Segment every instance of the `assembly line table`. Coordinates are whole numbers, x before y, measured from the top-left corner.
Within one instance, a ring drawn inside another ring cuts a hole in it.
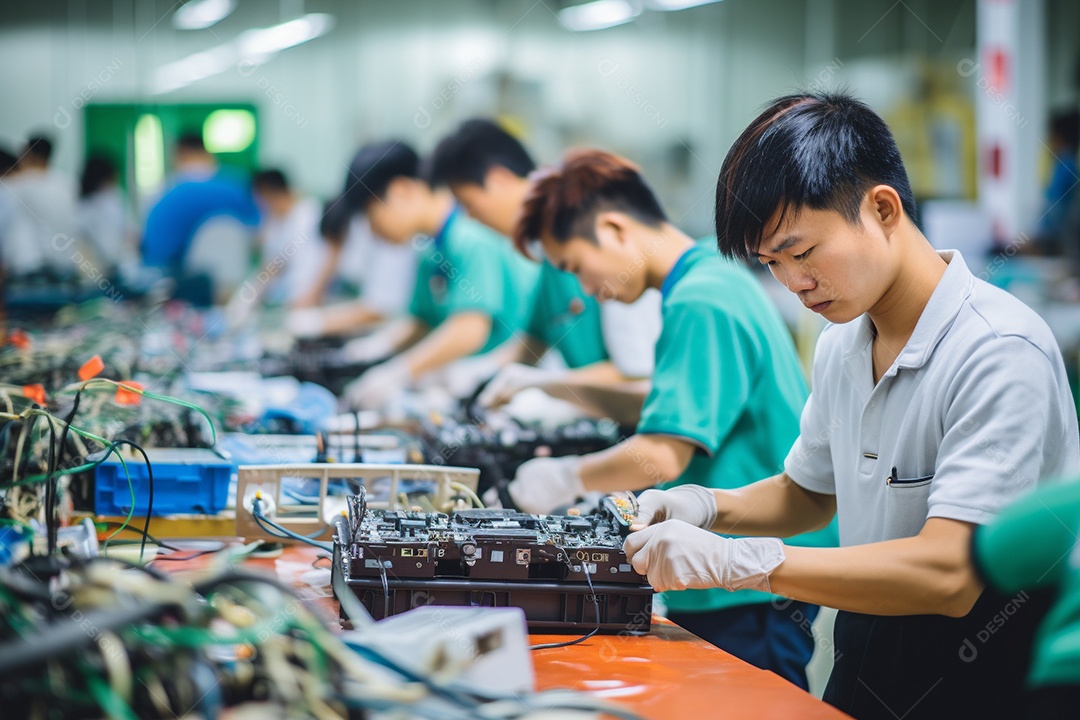
[[[647,718],[658,720],[701,718],[721,720],[839,720],[849,717],[772,673],[754,667],[713,646],[664,618],[654,616],[651,631],[644,635],[598,635],[574,646],[540,650],[532,653],[537,689],[570,688],[622,705]],[[338,607],[329,586],[329,563],[325,553],[314,547],[288,547],[279,558],[249,558],[243,566],[263,570],[295,588],[310,607],[336,626]],[[187,561],[159,562],[157,568],[179,573],[202,570],[209,562],[208,555]],[[533,644],[572,639],[572,635],[530,635]]]

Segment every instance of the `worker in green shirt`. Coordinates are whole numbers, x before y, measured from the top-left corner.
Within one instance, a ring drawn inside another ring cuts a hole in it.
[[[355,408],[378,408],[412,381],[455,360],[491,350],[523,330],[533,303],[538,272],[537,266],[519,255],[501,237],[466,216],[457,208],[450,191],[434,189],[420,176],[420,159],[413,149],[398,140],[366,146],[356,155],[349,176],[356,179],[343,199],[357,212],[366,213],[375,236],[397,244],[411,243],[421,255],[408,316],[354,342],[348,353],[353,359],[376,358],[394,354],[391,359],[370,369],[346,389],[346,401]]]
[[[659,295],[652,290],[634,304],[604,303],[584,292],[575,277],[541,260],[538,290],[525,335],[505,349],[505,366],[479,397],[480,404],[496,408],[527,387],[536,387],[555,397],[575,403],[591,414],[612,417],[629,425],[637,421],[652,372],[652,349],[660,328]],[[509,239],[530,184],[528,176],[536,166],[521,142],[493,120],[471,119],[440,141],[431,158],[431,182],[447,186],[470,215]],[[568,370],[534,367],[549,348],[559,352]]]
[[[595,149],[568,152],[560,166],[536,174],[514,236],[519,246],[538,238],[550,263],[577,276],[587,293],[611,287],[616,301],[631,302],[651,286],[662,294],[662,329],[655,348],[655,373],[635,435],[612,449],[586,456],[534,459],[523,465],[508,489],[516,505],[529,512],[547,512],[589,491],[637,490],[654,486],[683,487],[703,504],[712,501],[708,488],[738,488],[763,475],[777,472],[799,431],[799,417],[808,392],[790,334],[758,282],[745,267],[721,259],[709,241],[696,242],[671,224],[635,166],[621,158]],[[733,654],[806,688],[805,666],[812,653],[815,641],[807,629],[818,607],[802,603],[775,603],[771,594],[749,590],[736,593],[707,589],[664,593],[670,619]],[[834,524],[791,540],[795,544],[836,545]]]
[[[1030,495],[1003,511],[993,522],[976,528],[972,548],[973,563],[981,580],[1002,594],[1013,596],[995,617],[997,621],[986,626],[966,640],[960,651],[961,660],[974,661],[987,643],[993,643],[998,629],[1038,592],[1052,591],[1055,596],[1054,604],[1037,631],[1027,682],[1030,689],[1029,718],[1075,718],[1080,711],[1080,533],[1080,481],[1053,484]]]

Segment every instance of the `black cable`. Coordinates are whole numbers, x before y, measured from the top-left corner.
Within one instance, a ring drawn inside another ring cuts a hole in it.
[[[143,536],[150,541],[165,549],[176,551],[183,551],[186,549],[172,545],[164,541],[159,539],[152,534],[144,532],[138,528],[127,525],[121,522],[111,521],[105,521],[101,523],[107,527],[111,526],[116,527],[123,527],[125,532],[132,532]]]
[[[57,489],[54,482],[57,465],[56,436],[55,427],[50,417],[48,425],[50,435],[45,483],[45,515],[47,546],[47,553],[50,557],[55,554],[58,534],[58,520],[56,516],[56,499]]]
[[[142,540],[140,544],[140,554],[139,559],[142,560],[145,555],[145,545],[148,536],[154,496],[154,485],[152,465],[145,450],[139,445],[132,441],[126,440],[116,440],[116,445],[127,445],[139,452],[142,456],[147,470],[148,482],[148,501],[142,534]]]
[[[383,559],[379,558],[379,575],[382,580],[382,619],[385,620],[390,616],[390,584],[387,580],[387,567],[381,564]]]
[[[538,644],[529,647],[530,650],[549,649],[556,648],[567,647],[581,643],[589,639],[598,633],[601,627],[599,600],[593,586],[589,570],[587,561],[582,561],[582,567],[593,599],[596,622],[596,627],[584,635],[572,640],[559,642]],[[567,559],[567,563],[570,564],[570,556],[568,551],[564,548],[558,548],[564,553]]]
[[[353,462],[357,463],[361,462],[360,435],[361,427],[359,411],[354,411],[353,415],[355,423],[354,446],[354,455]]]

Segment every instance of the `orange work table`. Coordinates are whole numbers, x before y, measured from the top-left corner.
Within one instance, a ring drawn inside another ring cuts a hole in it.
[[[568,647],[539,650],[532,653],[537,689],[572,688],[624,706],[640,715],[657,720],[676,718],[705,718],[720,720],[839,720],[849,717],[772,673],[754,667],[709,644],[667,620],[654,615],[651,632],[643,636],[597,635],[582,643]],[[336,627],[338,604],[330,595],[329,587],[314,587],[304,576],[330,566],[328,560],[319,560],[320,550],[311,546],[290,547],[276,559],[248,559],[244,566],[263,569],[296,588],[308,604]],[[200,557],[189,561],[155,562],[158,569],[182,573],[203,568],[208,558]],[[572,639],[574,635],[530,635],[532,644]]]

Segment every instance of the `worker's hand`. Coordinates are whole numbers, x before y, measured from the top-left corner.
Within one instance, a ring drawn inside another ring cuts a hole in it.
[[[259,302],[257,297],[248,297],[241,292],[237,292],[231,296],[224,308],[224,316],[228,330],[236,330],[244,326],[254,314]]]
[[[711,490],[698,485],[679,485],[667,490],[648,489],[638,497],[638,511],[631,530],[642,530],[648,526],[668,520],[678,520],[706,530],[711,528],[716,518],[717,512],[715,496]]]
[[[535,458],[520,466],[513,481],[508,486],[508,491],[516,506],[525,512],[536,514],[548,514],[558,507],[572,503],[586,492],[580,476],[581,457],[577,456],[567,456],[558,458]]]
[[[344,397],[346,403],[352,410],[382,410],[390,400],[403,392],[413,379],[408,365],[403,358],[397,357],[370,369],[345,387]]]
[[[361,364],[375,362],[393,353],[394,349],[393,344],[387,342],[387,338],[377,332],[369,335],[351,340],[343,345],[340,351],[340,357],[347,362]]]
[[[325,321],[324,312],[318,308],[298,308],[290,310],[286,315],[284,323],[287,331],[296,338],[313,338],[322,336],[325,332]]]
[[[776,538],[726,538],[678,520],[671,520],[631,533],[624,542],[624,551],[636,571],[646,576],[656,591],[715,588],[730,590],[751,589],[770,592],[769,574],[786,559],[782,542]]]
[[[561,373],[542,369],[518,363],[512,363],[505,366],[496,374],[477,398],[479,405],[490,408],[496,408],[510,402],[515,395],[522,390],[556,380]]]

